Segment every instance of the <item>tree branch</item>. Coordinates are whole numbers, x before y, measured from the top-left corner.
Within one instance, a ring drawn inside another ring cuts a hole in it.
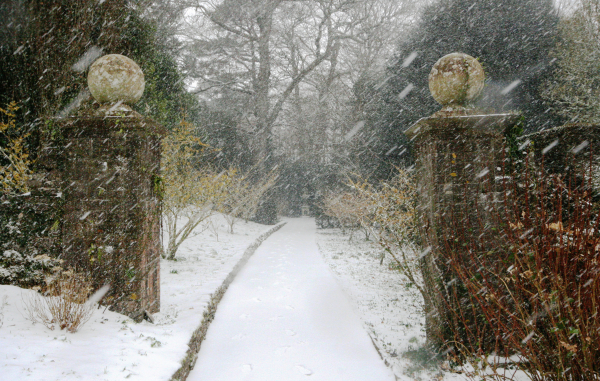
[[[317,57],[313,61],[297,75],[287,87],[273,108],[267,120],[267,126],[271,126],[275,121],[282,109],[284,104],[293,91],[295,87],[299,85],[302,80],[311,72],[323,62],[331,54],[333,45],[329,39],[326,51],[321,55],[317,54]]]

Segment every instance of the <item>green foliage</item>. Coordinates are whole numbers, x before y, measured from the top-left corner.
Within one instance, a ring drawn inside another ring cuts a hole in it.
[[[146,92],[136,108],[142,114],[152,118],[169,128],[175,127],[184,116],[193,121],[197,120],[200,109],[198,101],[186,91],[173,56],[173,50],[177,45],[173,36],[163,37],[167,32],[161,29],[163,20],[150,19],[154,14],[147,12],[147,1],[107,0],[100,3],[96,0],[33,2],[17,0],[8,0],[0,5],[0,68],[0,103],[5,104],[12,100],[20,101],[21,110],[16,116],[16,123],[21,135],[31,133],[26,142],[34,159],[43,136],[56,137],[51,125],[44,123],[49,117],[70,115],[78,109],[91,106],[87,89],[87,68],[92,62],[94,57],[85,64],[81,64],[82,58],[95,52],[101,55],[115,53],[126,55],[140,64],[146,78]]]
[[[152,178],[153,190],[155,193],[159,198],[159,199],[163,199],[165,190],[164,189],[164,182],[162,178],[162,177],[156,175],[152,175]]]
[[[212,147],[217,149],[206,153],[206,159],[221,170],[225,170],[231,167],[235,167],[244,172],[248,171],[257,160],[251,146],[252,136],[238,126],[241,116],[236,110],[212,110],[207,107],[202,110],[198,124],[202,130],[203,140]]]
[[[38,205],[27,196],[8,196],[6,195],[0,198],[0,203],[2,206],[0,209],[0,250],[13,249],[19,251],[33,243],[40,237],[56,233],[60,222],[58,215],[62,207],[63,199],[56,197],[48,197],[49,204],[43,205]]]
[[[4,250],[0,256],[0,284],[5,285],[14,285],[25,288],[36,287],[45,287],[47,279],[53,274],[61,270],[62,260],[51,258],[46,255],[32,255],[22,254],[14,250]]]
[[[511,126],[504,131],[505,142],[507,146],[508,150],[508,156],[512,163],[517,163],[522,157],[522,152],[519,148],[520,144],[518,140],[522,135],[524,130],[525,118],[522,116],[519,121],[515,124]]]
[[[127,45],[131,46],[130,57],[139,64],[144,74],[146,85],[144,95],[136,107],[137,111],[152,118],[169,129],[176,127],[183,118],[193,122],[198,122],[200,107],[198,100],[185,89],[182,76],[179,71],[177,63],[165,42],[160,40],[158,34],[160,32],[157,20],[150,20],[142,18],[137,9],[132,11],[126,24],[122,38]]]
[[[99,5],[97,1],[91,0],[76,1],[60,0],[47,2],[8,0],[2,4],[2,18],[0,27],[2,44],[0,48],[0,102],[6,103],[10,100],[19,100],[23,109],[16,122],[26,132],[32,132],[28,142],[34,154],[45,130],[43,120],[49,117],[68,114],[85,98],[87,85],[85,67],[75,70],[74,65],[88,52],[102,48],[104,52],[126,52],[119,32],[129,12],[126,0],[109,0]]]
[[[560,42],[553,51],[553,55],[557,61],[557,69],[554,75],[541,85],[542,95],[550,102],[554,111],[566,118],[571,122],[590,123],[596,124],[600,122],[600,45],[597,41],[600,37],[600,0],[582,0],[574,13],[561,20],[560,26]]]

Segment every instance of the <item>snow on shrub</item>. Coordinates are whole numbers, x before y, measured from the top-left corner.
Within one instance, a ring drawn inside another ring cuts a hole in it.
[[[7,285],[13,285],[26,288],[37,287],[44,288],[46,285],[48,278],[62,270],[61,266],[63,261],[59,259],[52,258],[44,254],[40,255],[34,255],[22,254],[14,250],[5,250],[0,256],[0,284]]]

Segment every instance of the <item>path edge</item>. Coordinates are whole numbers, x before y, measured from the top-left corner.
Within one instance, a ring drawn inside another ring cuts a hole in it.
[[[255,252],[260,245],[269,237],[284,226],[287,222],[282,222],[273,227],[262,234],[250,245],[222,283],[211,296],[207,306],[203,313],[203,318],[201,324],[194,332],[188,344],[188,349],[185,356],[181,362],[181,366],[168,381],[185,381],[194,367],[197,359],[200,348],[209,327],[214,318],[218,305],[225,293],[237,274]]]
[[[359,310],[354,300],[353,301],[352,292],[351,294],[340,280],[340,279],[333,271],[329,264],[323,260],[328,270],[339,286],[340,286],[350,303],[353,304],[353,309],[357,312],[357,316],[361,323],[362,328],[368,336],[372,344],[378,355],[383,362],[386,367],[391,371],[394,377],[395,381],[403,381],[408,380],[402,375],[398,375],[392,363],[388,360],[387,353],[381,349],[378,344],[378,340],[373,336],[369,328],[366,324],[362,317],[358,312]],[[317,241],[318,250],[322,260],[324,251],[321,247]]]

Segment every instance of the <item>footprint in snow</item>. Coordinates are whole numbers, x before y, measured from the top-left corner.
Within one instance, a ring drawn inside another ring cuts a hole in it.
[[[285,331],[288,336],[295,336],[296,334],[297,333],[292,330],[287,330]]]
[[[247,335],[243,334],[239,334],[234,336],[230,339],[235,340],[241,340],[247,337]]]
[[[276,321],[284,317],[282,316],[277,316],[269,318],[270,321]]]
[[[313,372],[309,369],[301,365],[296,365],[296,369],[301,373],[307,376],[309,376],[313,374]]]
[[[263,301],[259,298],[253,298],[252,301],[259,302]]]
[[[286,309],[290,310],[294,310],[295,308],[292,306],[288,305],[287,304]]]
[[[286,353],[291,347],[289,346],[284,346],[277,349],[275,350],[276,354],[281,355]]]
[[[243,314],[238,317],[243,320],[248,319],[250,316],[251,315]]]
[[[242,366],[242,370],[244,373],[248,373],[252,371],[253,369],[253,368],[252,364],[245,364]]]

